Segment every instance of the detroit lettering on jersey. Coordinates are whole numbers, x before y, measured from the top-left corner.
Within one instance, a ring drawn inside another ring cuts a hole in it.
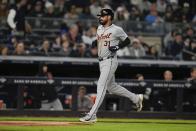
[[[107,57],[113,55],[111,56],[116,56],[116,52],[111,52],[108,48],[109,46],[113,46],[118,45],[120,41],[122,41],[126,39],[127,35],[121,27],[117,26],[114,24],[111,25],[111,26],[104,28],[102,25],[98,26],[97,33],[96,38],[97,36],[98,46],[98,56],[104,58],[102,57]]]
[[[97,40],[100,40],[109,39],[112,34],[113,33],[110,33],[106,34],[102,34],[99,36],[98,34],[97,36]]]

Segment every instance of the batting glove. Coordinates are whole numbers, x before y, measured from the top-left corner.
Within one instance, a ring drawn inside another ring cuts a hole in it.
[[[115,51],[119,50],[119,46],[117,45],[115,46],[110,46],[109,49],[111,52],[117,52]]]

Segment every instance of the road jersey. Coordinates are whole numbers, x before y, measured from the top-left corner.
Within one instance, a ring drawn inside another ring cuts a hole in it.
[[[111,26],[104,28],[103,25],[100,25],[97,29],[97,37],[96,35],[97,39],[98,51],[98,56],[103,58],[106,57],[111,56],[115,56],[116,54],[116,52],[112,53],[108,48],[110,46],[115,46],[119,44],[119,42],[123,41],[128,37],[127,35],[122,28],[114,24],[111,25]]]

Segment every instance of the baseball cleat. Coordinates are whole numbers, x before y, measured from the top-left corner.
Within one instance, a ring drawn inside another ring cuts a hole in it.
[[[138,94],[138,98],[139,97],[138,103],[136,103],[137,112],[140,112],[142,110],[143,104],[142,105],[143,101],[143,94]]]
[[[79,119],[81,122],[90,123],[95,123],[97,120],[97,118],[95,114],[91,116],[88,114],[87,115]]]

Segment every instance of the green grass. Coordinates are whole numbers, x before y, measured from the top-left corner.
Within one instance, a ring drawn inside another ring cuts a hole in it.
[[[0,131],[196,131],[196,120],[168,120],[148,119],[98,119],[98,122],[94,124],[83,125],[73,126],[22,126],[0,126]],[[78,118],[74,118],[54,117],[45,118],[43,117],[2,117],[1,116],[0,121],[28,121],[63,121],[74,122],[78,122]]]

